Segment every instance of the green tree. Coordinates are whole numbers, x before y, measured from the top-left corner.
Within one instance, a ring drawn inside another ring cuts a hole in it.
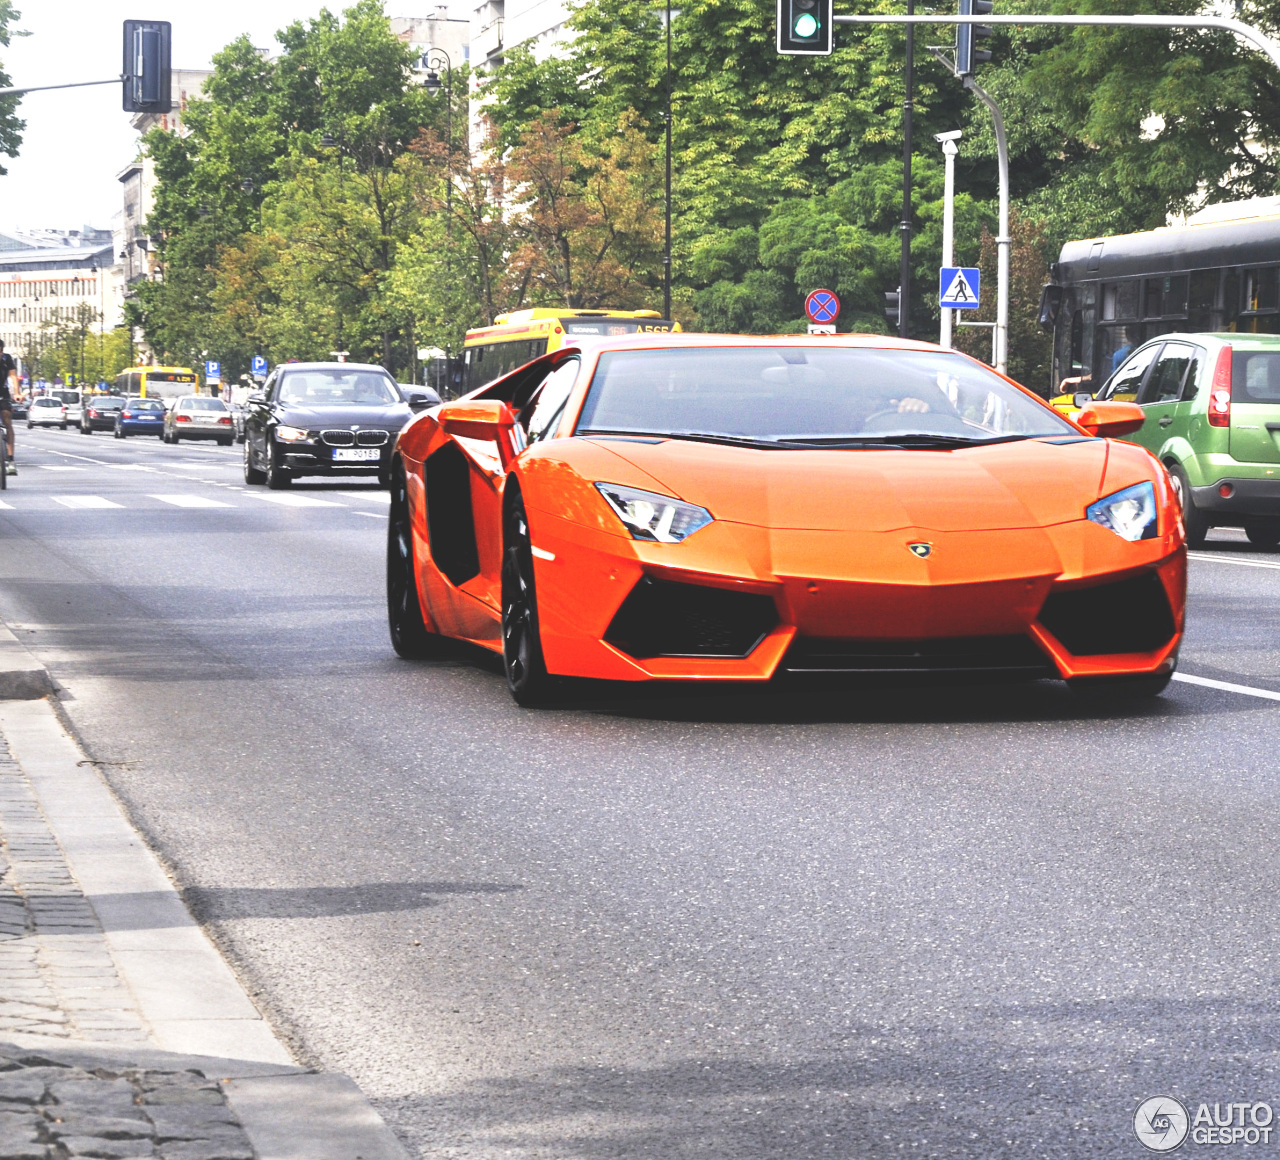
[[[17,117],[16,112],[22,96],[0,97],[0,152],[9,157],[16,157],[20,149],[25,122]],[[14,36],[27,36],[27,32],[13,29],[12,25],[21,18],[20,12],[13,7],[12,0],[0,0],[0,45],[8,49]],[[6,71],[0,66],[0,87],[11,87],[12,80]],[[0,175],[4,175],[9,171],[0,164]]]

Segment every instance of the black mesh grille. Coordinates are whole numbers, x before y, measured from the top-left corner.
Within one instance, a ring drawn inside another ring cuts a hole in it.
[[[605,634],[606,641],[635,658],[666,656],[709,656],[742,657],[748,655],[777,623],[776,607],[769,596],[642,578],[618,611]]]
[[[381,430],[363,430],[356,433],[356,441],[359,446],[383,446],[388,440],[388,432]]]
[[[1177,630],[1164,587],[1155,572],[1150,571],[1131,579],[1104,585],[1049,594],[1038,620],[1071,654],[1079,656],[1153,651],[1167,645]]]
[[[936,673],[940,674],[991,673],[1020,674],[1030,677],[1055,674],[1050,661],[1031,638],[1022,635],[923,640],[844,640],[797,638],[783,660],[783,670],[795,673]]]
[[[320,433],[321,440],[328,446],[341,447],[353,446],[355,442],[355,433],[348,430],[325,430]]]

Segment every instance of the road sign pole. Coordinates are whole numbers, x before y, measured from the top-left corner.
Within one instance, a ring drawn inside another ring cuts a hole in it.
[[[997,253],[997,316],[993,339],[993,364],[998,373],[1007,374],[1008,346],[1008,319],[1011,240],[1009,218],[1009,164],[1007,140],[1003,118],[998,105],[971,77],[964,77],[964,83],[991,111],[997,140],[999,187]]]

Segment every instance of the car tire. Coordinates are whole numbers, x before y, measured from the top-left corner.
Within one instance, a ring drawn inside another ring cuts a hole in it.
[[[29,430],[33,429],[34,425],[34,423],[30,421],[28,421],[27,425],[27,429]]]
[[[266,478],[266,484],[269,489],[277,490],[287,488],[292,482],[292,474],[279,463],[280,452],[277,444],[269,438],[268,447]]]
[[[244,448],[244,456],[243,463],[245,485],[263,485],[266,481],[266,474],[252,465],[250,446],[246,441]]]
[[[525,508],[519,490],[512,488],[510,497],[504,505],[503,534],[503,555],[501,577],[501,624],[504,670],[509,691],[517,704],[526,707],[544,707],[554,703],[560,690],[560,683],[547,672],[541,647],[531,541]]]
[[[1249,541],[1252,545],[1264,549],[1273,549],[1280,545],[1280,523],[1260,522],[1246,524],[1244,530]]]
[[[1070,679],[1067,683],[1072,692],[1078,696],[1090,700],[1129,701],[1154,697],[1164,692],[1172,678],[1172,673],[1119,677],[1091,677]]]
[[[439,655],[443,649],[446,639],[427,628],[422,612],[413,548],[412,521],[403,469],[392,473],[386,564],[386,586],[389,634],[393,648],[400,657],[407,659],[426,659]]]
[[[92,435],[92,428],[90,427],[80,426],[80,433],[87,435]]]
[[[1207,515],[1196,507],[1189,480],[1179,463],[1168,464],[1168,469],[1175,495],[1180,503],[1188,548],[1198,549],[1204,546],[1210,525]]]
[[[60,424],[60,428],[64,431],[68,430],[68,424],[64,422]]]

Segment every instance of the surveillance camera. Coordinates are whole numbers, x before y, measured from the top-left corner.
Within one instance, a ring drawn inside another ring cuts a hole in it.
[[[964,130],[955,130],[935,135],[935,140],[941,143],[949,141],[958,141],[962,136]]]

